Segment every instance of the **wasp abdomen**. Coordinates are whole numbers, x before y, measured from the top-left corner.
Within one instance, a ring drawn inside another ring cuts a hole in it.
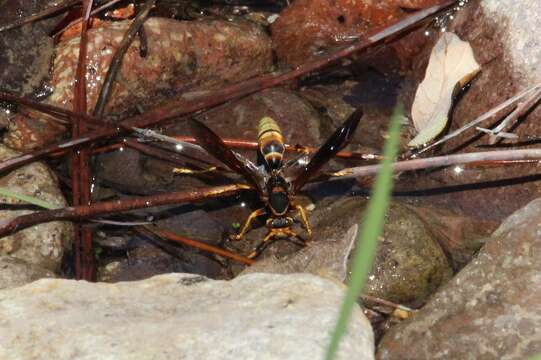
[[[278,169],[281,167],[284,150],[283,137],[279,126],[271,117],[263,117],[260,121],[258,129],[258,139],[259,149],[267,164],[272,169]]]

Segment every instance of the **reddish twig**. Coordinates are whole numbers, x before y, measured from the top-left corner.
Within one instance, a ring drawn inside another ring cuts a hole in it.
[[[134,229],[144,234],[150,233],[152,235],[158,236],[165,239],[196,248],[200,250],[225,257],[236,261],[246,265],[251,265],[256,262],[253,260],[218,247],[207,244],[206,243],[191,239],[180,236],[172,232],[157,228],[148,226],[139,226]]]
[[[93,0],[83,0],[84,20],[81,32],[81,37],[79,49],[79,54],[76,72],[76,79],[74,93],[74,112],[79,113],[86,114],[87,109],[86,86],[86,63],[88,36],[87,32],[90,24],[90,13],[92,6]],[[93,281],[94,273],[94,257],[92,247],[92,234],[90,229],[82,227],[77,223],[75,231],[74,251],[75,259],[75,278]],[[83,149],[79,152],[74,152],[72,156],[72,192],[73,206],[81,205],[90,203],[90,179],[89,158],[90,154],[88,149]],[[83,133],[88,131],[85,121],[81,117],[77,117],[72,127],[72,138],[77,138]]]
[[[205,199],[223,196],[228,196],[236,194],[240,191],[252,189],[248,185],[238,184],[212,187],[154,195],[120,200],[103,202],[42,211],[16,217],[11,219],[0,221],[0,237],[4,237],[31,226],[47,222],[65,220],[82,220],[115,213],[137,209],[154,207],[158,206],[194,202]]]
[[[377,44],[385,40],[396,36],[416,26],[443,10],[453,5],[457,1],[448,1],[442,4],[412,14],[395,24],[375,33],[366,40],[360,40],[349,46],[339,49],[324,57],[311,61],[292,70],[263,76],[227,86],[216,91],[201,92],[197,94],[184,94],[180,99],[169,102],[164,106],[133,118],[125,120],[115,129],[108,128],[87,133],[83,137],[66,142],[45,147],[32,153],[19,156],[0,163],[0,173],[4,173],[29,163],[40,159],[54,152],[65,149],[81,146],[92,143],[98,140],[118,135],[123,128],[140,127],[147,127],[166,120],[170,120],[205,109],[217,106],[225,102],[243,97],[264,89],[276,86],[305,74],[318,70],[338,60]]]
[[[236,149],[253,150],[257,150],[259,146],[258,142],[237,139],[221,138],[228,147]],[[335,157],[347,159],[374,160],[380,159],[379,155],[345,151],[340,151],[335,156]],[[286,152],[293,152],[311,154],[317,152],[318,148],[300,145],[296,145],[284,144]],[[188,136],[173,136],[176,140],[197,144],[195,138]]]

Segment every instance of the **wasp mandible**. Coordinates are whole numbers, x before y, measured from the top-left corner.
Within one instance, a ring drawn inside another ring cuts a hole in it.
[[[285,177],[286,170],[294,164],[299,165],[299,161],[291,161],[284,164],[284,144],[282,132],[277,123],[270,117],[261,118],[258,129],[258,165],[254,164],[252,161],[228,148],[221,138],[205,125],[194,119],[190,119],[189,123],[194,137],[199,145],[211,155],[245,178],[258,193],[260,199],[264,206],[252,212],[246,221],[239,234],[233,236],[233,240],[241,240],[249,230],[253,221],[257,218],[264,215],[269,216],[265,224],[269,231],[263,240],[247,257],[256,258],[271,240],[279,238],[297,238],[305,245],[310,240],[312,233],[304,208],[295,202],[295,196],[309,180],[313,178],[321,168],[327,162],[349,142],[363,114],[363,110],[359,108],[341,125],[317,151],[308,162],[301,167],[294,178]],[[292,229],[294,222],[292,215],[298,212],[303,227],[308,235],[304,238]]]

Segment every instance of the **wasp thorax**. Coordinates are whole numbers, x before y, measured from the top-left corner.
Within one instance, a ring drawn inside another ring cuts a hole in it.
[[[259,149],[264,158],[267,165],[270,169],[279,169],[282,165],[282,159],[285,148],[283,142],[283,137],[279,126],[271,117],[263,117],[260,121],[258,129],[258,139]]]

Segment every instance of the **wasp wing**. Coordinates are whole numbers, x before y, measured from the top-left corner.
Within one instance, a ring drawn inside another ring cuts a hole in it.
[[[297,177],[292,181],[293,189],[296,192],[302,188],[316,173],[327,162],[339,151],[347,144],[357,127],[360,120],[363,115],[363,111],[360,107],[352,114],[348,118],[331,136],[318,150],[306,165],[302,166]]]
[[[259,169],[253,162],[228,148],[221,138],[204,124],[197,120],[191,118],[187,120],[192,134],[197,141],[197,143],[211,155],[222,162],[232,170],[235,171],[244,177],[258,192],[262,193],[263,174],[261,174]]]

